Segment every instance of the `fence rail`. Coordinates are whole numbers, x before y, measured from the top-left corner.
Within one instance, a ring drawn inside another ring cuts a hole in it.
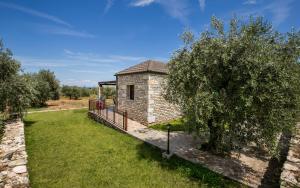
[[[89,114],[92,115],[95,120],[109,125],[122,130],[127,131],[128,123],[128,116],[127,111],[122,111],[115,108],[115,106],[111,107],[106,107],[104,103],[104,101],[92,99],[90,99],[89,102]]]

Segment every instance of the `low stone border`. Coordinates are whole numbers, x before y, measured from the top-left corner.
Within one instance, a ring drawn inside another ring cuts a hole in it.
[[[288,154],[286,162],[284,164],[281,175],[280,180],[281,178],[281,187],[291,188],[294,187],[300,187],[300,123],[298,123],[296,127],[296,129],[295,133],[290,142],[290,145]]]
[[[19,120],[18,121],[7,123],[5,126],[5,130],[0,146],[0,158],[1,162],[0,167],[0,187],[8,188],[12,188],[16,187],[21,188],[25,188],[29,187],[29,177],[26,165],[27,163],[27,154],[25,148],[24,124],[24,123]]]

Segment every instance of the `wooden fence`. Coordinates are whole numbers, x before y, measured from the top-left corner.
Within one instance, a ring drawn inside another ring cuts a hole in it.
[[[123,131],[127,131],[128,122],[128,118],[127,111],[121,111],[116,109],[115,106],[111,107],[102,106],[99,104],[103,101],[96,100],[94,99],[90,99],[89,102],[89,116],[95,120],[97,121],[113,127],[119,129]]]

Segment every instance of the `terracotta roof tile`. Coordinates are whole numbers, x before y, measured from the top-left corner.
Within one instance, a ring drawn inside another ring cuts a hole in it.
[[[163,63],[163,62],[151,60],[147,60],[147,61],[141,63],[128,68],[117,73],[116,74],[116,75],[129,74],[144,72],[151,72],[167,74],[168,72],[167,64]]]

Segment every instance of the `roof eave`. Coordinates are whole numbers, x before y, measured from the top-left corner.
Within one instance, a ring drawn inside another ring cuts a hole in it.
[[[135,72],[121,73],[117,73],[113,76],[126,75],[135,74],[146,73],[150,73],[163,74],[168,75],[168,73],[166,72],[155,71],[151,71],[147,70],[149,71],[139,71]]]

